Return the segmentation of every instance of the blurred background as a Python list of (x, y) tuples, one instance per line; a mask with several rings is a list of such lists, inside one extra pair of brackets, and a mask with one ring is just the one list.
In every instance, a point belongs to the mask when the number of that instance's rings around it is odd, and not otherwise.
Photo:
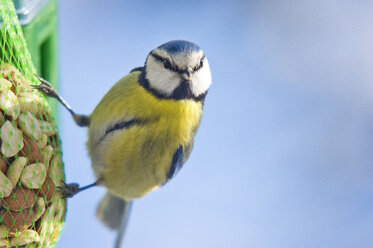
[[(228, 247), (283, 248), (313, 247), (338, 248), (373, 247), (373, 1), (353, 1), (342, 0), (226, 1), (165, 1), (59, 0), (59, 52), (60, 92), (78, 113), (90, 113), (113, 84), (135, 67), (143, 65), (148, 52), (164, 42), (175, 39), (186, 39), (199, 44), (206, 53), (212, 70), (213, 84), (206, 99), (204, 116), (191, 157), (177, 177), (163, 188), (135, 202), (123, 247), (204, 247), (224, 248)], [(115, 233), (107, 229), (95, 217), (96, 207), (106, 191), (102, 188), (93, 188), (69, 200), (66, 224), (57, 247), (113, 247)], [(67, 112), (61, 108), (60, 122), (67, 181), (84, 185), (94, 182), (94, 178), (85, 144), (87, 136), (86, 130), (76, 126)]]

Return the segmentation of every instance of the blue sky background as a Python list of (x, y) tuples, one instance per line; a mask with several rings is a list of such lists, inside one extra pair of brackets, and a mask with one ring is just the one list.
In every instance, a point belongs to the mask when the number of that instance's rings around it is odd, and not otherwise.
[[(175, 39), (186, 39), (199, 44), (206, 53), (212, 70), (213, 84), (206, 100), (205, 113), (191, 157), (177, 177), (163, 188), (135, 202), (130, 221), (124, 247), (182, 247), (247, 248), (315, 248), (370, 248), (373, 244), (373, 1), (322, 0), (246, 1), (168, 1), (60, 0), (59, 4), (60, 64), (60, 92), (78, 113), (90, 113), (113, 84), (135, 67), (143, 65), (148, 52), (164, 42)], [(112, 247), (116, 233), (106, 229), (95, 217), (96, 207), (106, 191), (102, 188), (95, 188), (80, 194), (69, 201), (65, 228), (57, 247)], [(94, 179), (85, 145), (86, 130), (75, 126), (67, 111), (61, 109), (61, 121), (64, 158), (68, 182), (78, 182), (82, 185), (92, 183)]]

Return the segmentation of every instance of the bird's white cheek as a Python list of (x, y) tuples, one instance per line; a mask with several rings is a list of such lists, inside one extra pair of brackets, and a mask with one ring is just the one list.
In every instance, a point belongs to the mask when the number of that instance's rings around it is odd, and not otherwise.
[(194, 95), (197, 96), (198, 96), (206, 92), (209, 88), (211, 84), (212, 78), (211, 80), (211, 75), (210, 71), (208, 67), (204, 68), (202, 68), (202, 69), (198, 71), (193, 75), (191, 89)]
[(163, 94), (167, 96), (170, 96), (175, 89), (179, 86), (180, 82), (180, 80), (177, 74), (171, 71), (164, 69), (162, 65), (154, 60), (154, 63), (148, 63), (148, 65), (146, 71), (146, 77), (149, 81), (150, 87)]

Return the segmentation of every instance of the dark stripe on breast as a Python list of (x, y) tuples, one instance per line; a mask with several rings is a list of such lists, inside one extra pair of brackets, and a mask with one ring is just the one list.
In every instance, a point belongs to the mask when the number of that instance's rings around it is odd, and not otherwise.
[(114, 131), (123, 129), (127, 129), (135, 125), (137, 125), (141, 123), (140, 120), (136, 119), (133, 119), (131, 120), (119, 122), (110, 127), (106, 130), (105, 135), (109, 134), (109, 133)]
[(167, 181), (171, 180), (178, 172), (182, 167), (183, 165), (184, 157), (184, 153), (183, 148), (181, 145), (176, 151), (173, 156), (172, 163), (169, 171), (167, 175)]
[(102, 141), (104, 140), (106, 136), (112, 132), (116, 131), (117, 130), (127, 129), (135, 125), (139, 125), (141, 122), (140, 120), (136, 119), (131, 119), (133, 120), (123, 121), (116, 123), (108, 128), (107, 129), (105, 132), (105, 134), (101, 137), (97, 143), (97, 145)]

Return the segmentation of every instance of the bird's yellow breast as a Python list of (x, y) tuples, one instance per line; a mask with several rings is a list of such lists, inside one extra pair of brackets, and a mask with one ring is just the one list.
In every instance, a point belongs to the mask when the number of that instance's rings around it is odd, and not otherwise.
[[(184, 100), (160, 99), (149, 92), (138, 83), (139, 72), (133, 72), (119, 81), (105, 96), (96, 108), (90, 117), (89, 138), (87, 144), (97, 177), (104, 179), (104, 184), (110, 192), (125, 199), (132, 199), (142, 196), (163, 184), (166, 180), (171, 164), (173, 155), (179, 146), (192, 146), (194, 136), (200, 122), (202, 114), (202, 103), (191, 100)], [(106, 129), (118, 122), (132, 119), (140, 120), (136, 125), (105, 135)]]

